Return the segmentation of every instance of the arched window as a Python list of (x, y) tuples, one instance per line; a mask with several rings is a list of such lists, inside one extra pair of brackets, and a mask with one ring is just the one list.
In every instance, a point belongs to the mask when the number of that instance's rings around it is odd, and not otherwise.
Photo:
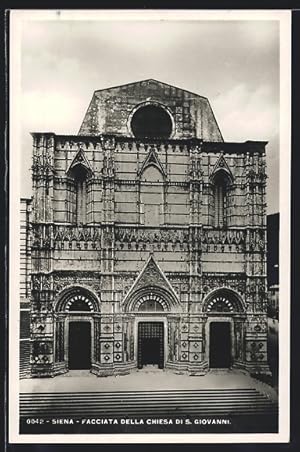
[(138, 311), (144, 311), (159, 312), (164, 311), (163, 307), (157, 300), (149, 299), (145, 301), (139, 306)]
[(206, 298), (203, 304), (203, 311), (209, 313), (228, 313), (244, 312), (244, 308), (242, 303), (236, 293), (231, 290), (226, 288), (217, 289)]
[(217, 296), (213, 298), (212, 298), (210, 302), (208, 303), (207, 308), (207, 312), (234, 312), (234, 306), (230, 300), (226, 297), (222, 296)]
[(81, 287), (73, 287), (67, 290), (61, 295), (59, 300), (55, 308), (57, 312), (79, 312), (83, 311), (90, 312), (95, 312), (100, 309), (96, 300), (94, 296), (87, 290)]
[(73, 298), (68, 302), (66, 306), (66, 310), (69, 312), (76, 311), (89, 311), (89, 312), (93, 311), (93, 307), (91, 302), (85, 297), (81, 295), (78, 295)]
[(69, 189), (67, 202), (68, 206), (67, 221), (79, 224), (85, 224), (87, 220), (87, 207), (88, 203), (87, 180), (92, 176), (93, 172), (82, 148), (80, 148), (67, 171), (67, 175), (71, 180), (69, 185)]
[(136, 302), (134, 303), (133, 308), (134, 311), (151, 312), (156, 312), (169, 311), (169, 307), (167, 302), (165, 298), (164, 298), (158, 294), (157, 295), (156, 289), (152, 291), (138, 297)]
[(141, 223), (148, 226), (160, 226), (161, 223), (163, 223), (163, 176), (159, 169), (156, 166), (152, 165), (146, 168), (143, 172), (141, 176), (140, 202), (141, 216)]
[(87, 187), (86, 182), (88, 173), (84, 166), (78, 165), (73, 169), (72, 174), (75, 180), (75, 220), (77, 224), (86, 224), (87, 206)]
[(214, 210), (213, 211), (213, 223), (214, 227), (221, 228), (226, 227), (227, 225), (228, 192), (228, 188), (230, 181), (225, 172), (219, 171), (215, 176), (213, 180), (213, 201), (214, 199), (213, 206)]

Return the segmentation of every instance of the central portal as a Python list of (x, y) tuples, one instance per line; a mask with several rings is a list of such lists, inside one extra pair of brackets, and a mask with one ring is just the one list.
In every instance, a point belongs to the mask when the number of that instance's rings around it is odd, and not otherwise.
[(163, 322), (139, 322), (138, 327), (138, 368), (141, 369), (145, 365), (157, 365), (161, 370), (164, 366), (164, 326)]
[(90, 369), (91, 365), (91, 326), (90, 322), (84, 321), (73, 321), (69, 323), (69, 369)]

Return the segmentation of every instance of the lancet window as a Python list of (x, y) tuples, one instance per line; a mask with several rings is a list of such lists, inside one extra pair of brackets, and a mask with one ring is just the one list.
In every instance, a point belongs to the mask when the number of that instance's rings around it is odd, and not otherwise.
[(230, 181), (226, 173), (220, 170), (215, 176), (213, 180), (213, 222), (214, 227), (219, 228), (225, 228), (228, 224), (228, 192)]

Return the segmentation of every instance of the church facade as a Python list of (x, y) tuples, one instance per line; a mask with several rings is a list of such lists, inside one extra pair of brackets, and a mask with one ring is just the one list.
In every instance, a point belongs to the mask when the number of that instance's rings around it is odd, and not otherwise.
[(224, 141), (208, 99), (152, 79), (126, 85), (95, 91), (77, 135), (57, 135), (53, 133), (33, 133), (33, 196), (30, 229), (30, 284), (29, 293), (30, 315), (30, 376), (35, 377), (59, 375), (73, 369), (87, 369), (99, 376), (125, 374), (148, 365), (192, 375), (205, 374), (209, 369), (234, 367), (253, 373), (268, 373), (267, 350), (266, 212), (265, 142), (247, 141), (240, 143)]

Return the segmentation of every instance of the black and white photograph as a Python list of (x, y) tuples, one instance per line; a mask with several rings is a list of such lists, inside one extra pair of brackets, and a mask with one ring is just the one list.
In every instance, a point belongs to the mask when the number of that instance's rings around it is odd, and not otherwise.
[(10, 13), (10, 174), (9, 433), (11, 442), (23, 443), (212, 442), (289, 442), (289, 311), (290, 83), (290, 11), (92, 11), (18, 10)]

